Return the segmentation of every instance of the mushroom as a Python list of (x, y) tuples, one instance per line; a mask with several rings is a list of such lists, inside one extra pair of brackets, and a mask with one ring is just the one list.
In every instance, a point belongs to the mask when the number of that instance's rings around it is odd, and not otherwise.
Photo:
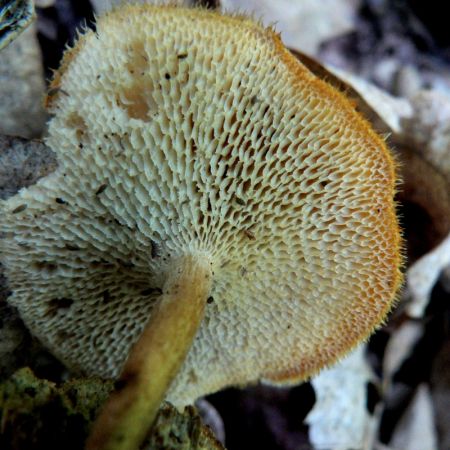
[(388, 314), (400, 284), (400, 237), (393, 198), (396, 186), (395, 162), (384, 142), (340, 92), (315, 77), (285, 49), (276, 33), (244, 17), (228, 17), (209, 11), (162, 6), (128, 5), (100, 17), (95, 31), (87, 31), (65, 55), (61, 69), (55, 74), (47, 101), (52, 116), (46, 141), (59, 158), (56, 171), (1, 204), (1, 252), (12, 293), (9, 300), (35, 335), (72, 370), (112, 378), (121, 377), (92, 434), (88, 448), (131, 448), (140, 444), (161, 400), (165, 397), (179, 407), (229, 385), (242, 385), (262, 380), (274, 383), (294, 383), (309, 377), (365, 340)]

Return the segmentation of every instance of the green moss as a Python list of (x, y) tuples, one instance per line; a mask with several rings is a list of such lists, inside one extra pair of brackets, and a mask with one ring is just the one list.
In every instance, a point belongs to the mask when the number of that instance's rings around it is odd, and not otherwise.
[[(84, 444), (96, 415), (112, 389), (113, 383), (97, 379), (87, 378), (68, 381), (59, 386), (47, 380), (38, 379), (29, 368), (22, 368), (0, 385), (0, 450), (83, 450)], [(182, 415), (174, 407), (166, 403), (160, 410), (153, 428), (143, 449), (188, 450), (219, 450), (223, 449), (210, 430), (202, 424), (198, 415), (193, 407), (188, 407)]]
[(50, 449), (78, 450), (82, 449), (92, 421), (100, 407), (106, 399), (112, 387), (111, 383), (93, 379), (84, 379), (67, 382), (60, 387), (50, 381), (38, 379), (28, 367), (19, 370), (0, 386), (0, 448), (6, 450), (33, 449)]
[(194, 407), (189, 406), (184, 410), (183, 414), (179, 413), (171, 404), (165, 403), (160, 409), (151, 433), (145, 445), (145, 449), (160, 450), (224, 450), (224, 447), (217, 440), (210, 429), (203, 424)]

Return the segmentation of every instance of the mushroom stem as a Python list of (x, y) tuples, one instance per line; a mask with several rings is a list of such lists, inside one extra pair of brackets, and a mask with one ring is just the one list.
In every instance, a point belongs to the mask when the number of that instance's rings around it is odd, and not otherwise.
[(179, 260), (166, 281), (161, 299), (155, 308), (140, 338), (132, 348), (116, 388), (105, 405), (94, 425), (93, 430), (87, 442), (86, 450), (132, 450), (139, 448), (146, 436), (169, 387), (184, 361), (201, 322), (210, 288), (212, 275), (209, 262), (194, 256), (185, 256)]

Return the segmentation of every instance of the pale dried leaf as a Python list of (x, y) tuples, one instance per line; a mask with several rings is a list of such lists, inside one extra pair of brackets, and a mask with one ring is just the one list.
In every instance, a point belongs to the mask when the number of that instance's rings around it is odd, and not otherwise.
[(413, 112), (412, 106), (408, 100), (403, 98), (394, 97), (386, 92), (367, 81), (354, 75), (339, 69), (329, 66), (325, 66), (329, 71), (349, 85), (361, 96), (360, 101), (364, 103), (375, 112), (384, 123), (385, 127), (381, 127), (377, 122), (375, 126), (383, 131), (397, 133), (401, 133), (401, 124), (403, 120), (410, 117)]
[(409, 117), (402, 118), (403, 134), (405, 139), (416, 147), (426, 159), (443, 173), (450, 179), (450, 98), (441, 92), (429, 91), (421, 91), (411, 99), (413, 110), (413, 114)]
[(208, 401), (202, 398), (196, 401), (195, 405), (204, 424), (210, 428), (214, 433), (215, 437), (223, 444), (225, 443), (225, 430), (223, 421), (219, 413), (215, 407)]
[(392, 449), (399, 450), (438, 450), (437, 437), (434, 418), (433, 406), (429, 388), (425, 383), (419, 386), (413, 399), (397, 426), (389, 445)]
[(306, 421), (310, 427), (309, 436), (314, 448), (318, 449), (341, 450), (353, 448), (362, 450), (371, 449), (373, 437), (373, 419), (369, 414), (366, 407), (367, 384), (372, 378), (372, 372), (364, 356), (365, 345), (359, 347), (346, 358), (331, 368), (323, 371), (311, 380), (316, 396), (316, 402), (314, 407), (308, 415)]
[[(447, 236), (450, 231), (450, 191), (449, 180), (436, 167), (426, 160), (420, 152), (408, 146), (397, 144), (395, 148), (395, 152), (400, 163), (399, 170), (401, 177), (401, 182), (398, 194), (399, 201), (407, 205), (414, 205), (417, 212), (414, 218), (405, 221), (409, 229), (405, 237), (412, 242), (407, 242), (410, 248), (408, 265), (412, 265), (417, 259), (440, 244)], [(422, 214), (423, 220), (418, 216)]]
[(429, 302), (430, 295), (434, 285), (438, 279), (442, 270), (450, 265), (450, 234), (446, 239), (437, 247), (414, 263), (409, 269), (406, 284), (406, 292), (410, 300), (407, 306), (407, 313), (412, 317), (418, 318), (423, 317), (426, 308)]
[(384, 382), (390, 384), (394, 375), (405, 361), (411, 354), (415, 345), (423, 334), (423, 326), (420, 322), (408, 321), (402, 324), (391, 337), (387, 345), (384, 356), (383, 366)]
[[(402, 117), (402, 132), (400, 138), (415, 148), (417, 152), (443, 175), (450, 184), (450, 98), (441, 92), (427, 91), (421, 91), (411, 99), (413, 110), (413, 114), (409, 117)], [(445, 269), (450, 267), (450, 234), (448, 237), (429, 253), (416, 262), (409, 270), (406, 285), (407, 293), (411, 300), (407, 308), (409, 314), (413, 317), (422, 317), (429, 300), (432, 289), (440, 275)], [(443, 213), (448, 217), (450, 213), (442, 201)], [(446, 192), (450, 192), (449, 183)]]
[(56, 157), (52, 151), (41, 141), (33, 140), (29, 141), (25, 139), (0, 135), (0, 199), (6, 199), (18, 192), (21, 188), (32, 185), (40, 178), (50, 173), (56, 169)]
[(40, 49), (36, 38), (35, 27), (31, 26), (26, 30), (13, 42), (0, 52), (0, 134), (16, 135), (29, 138), (38, 137), (42, 134), (47, 117), (43, 107), (43, 99), (46, 87), (44, 80)]
[(431, 387), (433, 400), (433, 404), (435, 412), (435, 417), (441, 449), (450, 449), (450, 362), (450, 339), (447, 339), (435, 359), (432, 370), (431, 379)]
[(319, 2), (315, 0), (282, 0), (275, 2), (271, 0), (221, 0), (223, 10), (249, 14), (263, 22), (267, 26), (274, 25), (275, 29), (279, 32), (285, 45), (291, 48), (303, 51), (310, 55), (317, 54), (320, 44), (324, 41), (353, 30), (356, 10), (361, 0), (323, 0)]

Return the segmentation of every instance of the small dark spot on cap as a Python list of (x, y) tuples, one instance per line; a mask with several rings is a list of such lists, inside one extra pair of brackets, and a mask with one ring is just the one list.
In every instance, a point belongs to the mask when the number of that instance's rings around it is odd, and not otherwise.
[(55, 197), (55, 202), (59, 204), (68, 204), (66, 203), (68, 202), (63, 199), (59, 197), (57, 197), (56, 199)]
[(12, 209), (12, 214), (14, 214), (22, 212), (26, 209), (27, 209), (27, 205), (25, 204), (21, 204), (23, 205), (20, 205), (13, 210)]
[(245, 267), (241, 266), (240, 271), (239, 271), (241, 276), (245, 276), (247, 273), (247, 269)]
[(56, 338), (59, 343), (62, 343), (64, 340), (69, 339), (74, 337), (76, 335), (73, 333), (71, 333), (65, 330), (58, 330), (56, 334)]
[(156, 258), (160, 256), (160, 247), (158, 243), (152, 240), (150, 240), (151, 248), (151, 256), (152, 258)]
[(134, 263), (130, 261), (127, 261), (121, 260), (119, 258), (118, 262), (120, 266), (127, 268), (131, 268), (135, 267), (135, 265)]
[(187, 53), (181, 53), (177, 55), (178, 60), (179, 59), (183, 59), (187, 58), (188, 54), (187, 56)]
[(60, 309), (68, 309), (73, 304), (74, 300), (66, 297), (62, 297), (60, 298), (55, 298), (51, 300), (50, 300), (49, 304), (53, 306), (55, 306)]
[(52, 96), (54, 96), (60, 93), (64, 95), (69, 96), (69, 95), (66, 91), (59, 87), (54, 87), (49, 89), (47, 95), (51, 97)]
[(111, 263), (107, 261), (102, 258), (101, 260), (94, 260), (89, 262), (89, 266), (94, 269), (99, 269), (97, 268), (105, 269), (109, 269), (114, 268), (114, 264)]
[(59, 90), (59, 88), (57, 87), (53, 87), (48, 90), (47, 95), (50, 96), (50, 97), (55, 95), (58, 94)]
[(140, 294), (141, 296), (160, 295), (162, 294), (162, 289), (157, 287), (149, 287), (151, 288), (147, 288), (141, 291)]
[(192, 383), (197, 383), (198, 381), (198, 377), (195, 371), (191, 369), (188, 374), (189, 380)]
[(171, 78), (170, 74), (169, 73), (165, 73), (165, 78), (166, 80), (170, 80)]
[(109, 290), (107, 289), (103, 291), (102, 294), (101, 293), (104, 302), (107, 303), (111, 300), (111, 295)]
[(210, 304), (212, 304), (214, 302), (214, 298), (211, 296), (210, 295), (207, 299), (207, 303)]
[(80, 249), (80, 247), (75, 244), (72, 244), (66, 243), (65, 246), (66, 249), (72, 251), (79, 251)]
[(244, 230), (244, 234), (251, 240), (255, 240), (255, 237), (254, 233), (249, 230)]
[(53, 263), (46, 261), (39, 261), (33, 263), (33, 267), (38, 270), (44, 270), (49, 272), (53, 272), (57, 269), (57, 265), (54, 263)]
[(49, 301), (48, 304), (48, 308), (45, 314), (48, 317), (55, 317), (60, 310), (68, 310), (73, 303), (73, 300), (69, 298), (61, 297), (63, 298), (55, 298)]
[(95, 195), (98, 195), (105, 191), (107, 187), (107, 184), (103, 184), (96, 190)]
[(235, 199), (236, 203), (242, 206), (246, 206), (244, 205), (246, 204), (244, 200), (238, 197), (235, 197)]

